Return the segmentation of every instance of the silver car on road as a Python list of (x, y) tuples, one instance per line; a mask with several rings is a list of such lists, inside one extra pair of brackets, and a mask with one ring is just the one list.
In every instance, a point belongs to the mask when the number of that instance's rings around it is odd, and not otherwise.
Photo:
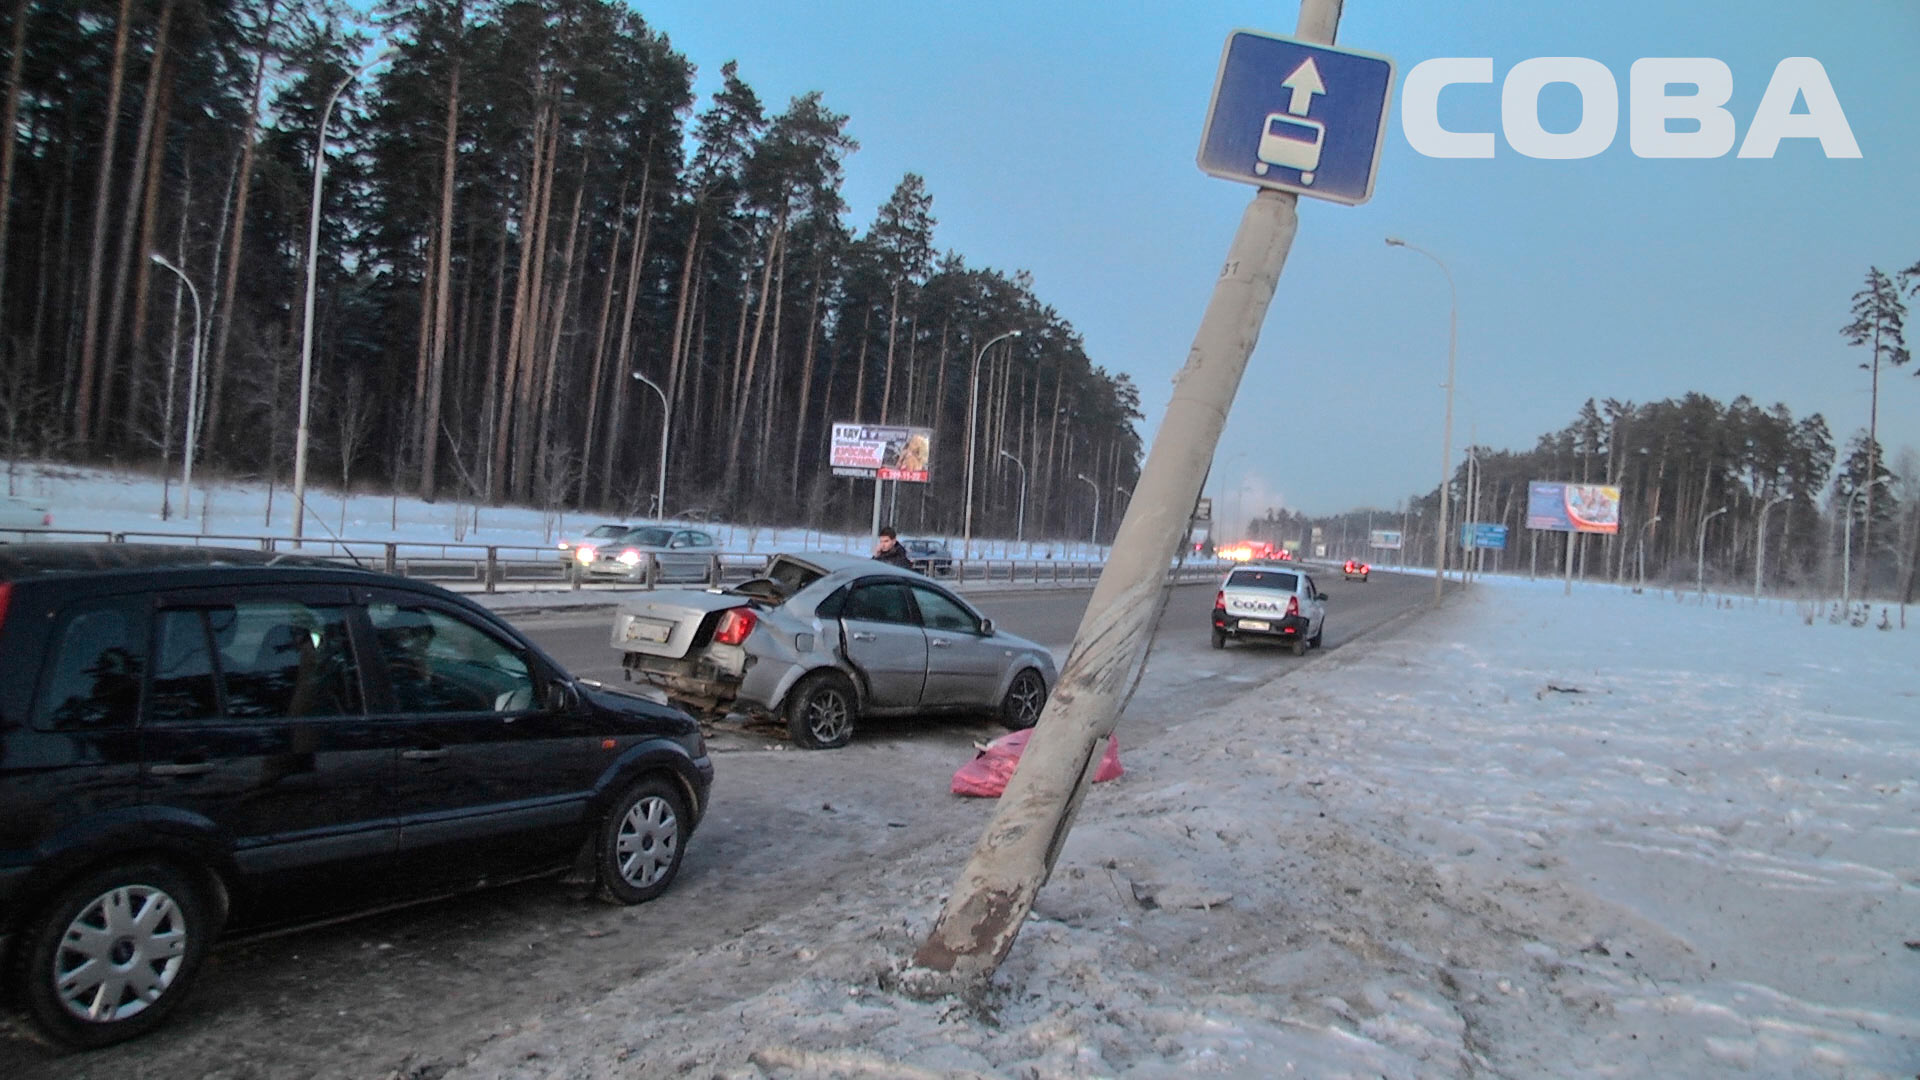
[(612, 624), (611, 646), (622, 651), (627, 676), (660, 687), (672, 701), (696, 713), (740, 711), (783, 719), (796, 745), (815, 750), (846, 745), (859, 717), (961, 712), (990, 713), (1011, 729), (1030, 727), (1037, 721), (1058, 674), (1049, 650), (1002, 630), (949, 589), (916, 572), (855, 555), (809, 552), (774, 555), (760, 577), (726, 589), (660, 591), (624, 600)]

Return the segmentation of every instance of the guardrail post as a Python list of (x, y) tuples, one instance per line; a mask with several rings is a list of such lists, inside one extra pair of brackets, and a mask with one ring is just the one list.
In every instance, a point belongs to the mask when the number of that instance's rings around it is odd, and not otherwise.
[(395, 573), (397, 569), (397, 543), (389, 542), (384, 545), (384, 570), (390, 574)]
[(646, 589), (653, 592), (657, 587), (660, 574), (660, 565), (657, 555), (650, 553), (646, 554), (647, 566), (644, 576)]
[(577, 591), (582, 588), (582, 571), (577, 559), (570, 556), (566, 565), (566, 572), (570, 590)]
[(486, 558), (484, 570), (484, 591), (493, 594), (496, 590), (498, 563), (498, 549), (494, 546), (487, 546), (486, 551)]
[(723, 567), (719, 554), (711, 554), (709, 558), (709, 579), (712, 587), (719, 587), (723, 585)]

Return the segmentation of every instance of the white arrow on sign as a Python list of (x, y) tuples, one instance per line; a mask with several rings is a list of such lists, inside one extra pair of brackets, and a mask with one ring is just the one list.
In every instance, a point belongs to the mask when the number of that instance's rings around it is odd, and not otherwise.
[(1288, 109), (1290, 113), (1297, 116), (1307, 115), (1313, 94), (1326, 94), (1326, 89), (1313, 58), (1308, 56), (1280, 85), (1292, 91)]

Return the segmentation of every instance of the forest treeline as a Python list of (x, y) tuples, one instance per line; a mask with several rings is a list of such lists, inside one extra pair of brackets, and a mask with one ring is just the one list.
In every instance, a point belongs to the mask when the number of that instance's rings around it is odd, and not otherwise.
[[(932, 483), (901, 486), (896, 513), (912, 529), (959, 532), (970, 419), (978, 448), (977, 531), (1012, 531), (1020, 462), (1028, 471), (1029, 533), (1084, 535), (1094, 510), (1083, 474), (1109, 496), (1134, 484), (1141, 456), (1136, 387), (1093, 362), (1069, 320), (1040, 299), (1029, 276), (976, 266), (935, 244), (934, 194), (910, 172), (864, 229), (851, 224), (841, 188), (854, 125), (818, 92), (771, 104), (729, 63), (709, 99), (695, 100), (695, 66), (635, 10), (611, 0), (380, 0), (370, 33), (339, 0), (2, 0), (7, 142), (0, 152), (0, 434), (6, 454), (173, 467), (190, 439), (202, 464), (232, 476), (284, 479), (292, 469), (304, 347), (311, 346), (310, 483), (371, 480), (421, 497), (649, 513), (663, 416), (659, 393), (672, 408), (666, 514), (711, 512), (746, 521), (835, 524), (864, 519), (872, 485), (830, 476), (828, 425), (853, 420), (934, 428)], [(325, 170), (313, 216), (315, 147), (326, 115)], [(315, 264), (311, 339), (305, 332), (309, 252)]]

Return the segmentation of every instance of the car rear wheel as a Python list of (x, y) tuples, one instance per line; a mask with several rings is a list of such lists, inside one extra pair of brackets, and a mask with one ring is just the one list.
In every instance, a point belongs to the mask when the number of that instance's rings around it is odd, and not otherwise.
[(1040, 717), (1048, 697), (1048, 691), (1044, 680), (1036, 670), (1029, 668), (1020, 672), (1013, 680), (999, 710), (1001, 723), (1010, 730), (1020, 730), (1033, 727)]
[(1298, 657), (1306, 655), (1309, 643), (1307, 639), (1297, 637), (1292, 642), (1291, 649), (1294, 656)]
[(1211, 647), (1217, 650), (1225, 648), (1227, 637), (1224, 631), (1216, 629), (1211, 632)]
[(1324, 625), (1320, 630), (1316, 631), (1310, 639), (1308, 643), (1311, 648), (1318, 649), (1322, 647), (1322, 639), (1324, 632)]
[(857, 715), (857, 695), (850, 681), (838, 672), (824, 671), (808, 676), (799, 683), (789, 696), (786, 711), (790, 736), (795, 743), (805, 749), (827, 749), (845, 746), (850, 741)]
[(73, 881), (58, 892), (27, 927), (14, 959), (14, 982), (39, 1029), (61, 1042), (83, 1049), (104, 1046), (144, 1034), (164, 1021), (188, 992), (216, 930), (214, 918), (197, 884), (177, 868), (159, 862), (107, 867)]
[(669, 780), (651, 776), (633, 783), (610, 809), (601, 823), (596, 870), (600, 897), (610, 902), (629, 906), (656, 898), (670, 886), (680, 866), (689, 818), (684, 797)]

